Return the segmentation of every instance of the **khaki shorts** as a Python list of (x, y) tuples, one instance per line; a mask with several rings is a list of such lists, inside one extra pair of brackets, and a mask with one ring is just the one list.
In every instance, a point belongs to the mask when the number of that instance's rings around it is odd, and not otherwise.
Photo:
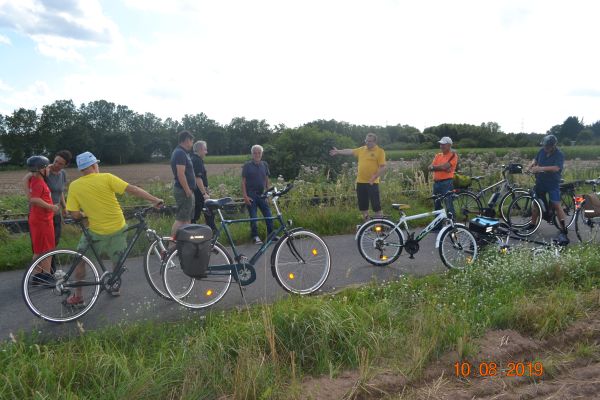
[[(121, 255), (127, 246), (127, 234), (125, 231), (128, 227), (126, 226), (113, 234), (105, 235), (98, 234), (91, 231), (90, 232), (92, 239), (94, 248), (100, 257), (109, 257), (113, 263), (113, 267), (117, 264)], [(87, 238), (82, 234), (77, 249), (78, 251), (82, 251), (87, 247), (88, 243)], [(90, 247), (87, 252), (88, 257), (93, 253)]]
[(195, 204), (195, 200), (193, 195), (189, 197), (186, 196), (185, 191), (181, 188), (174, 186), (173, 188), (173, 192), (177, 207), (175, 218), (178, 221), (191, 221), (193, 215)]

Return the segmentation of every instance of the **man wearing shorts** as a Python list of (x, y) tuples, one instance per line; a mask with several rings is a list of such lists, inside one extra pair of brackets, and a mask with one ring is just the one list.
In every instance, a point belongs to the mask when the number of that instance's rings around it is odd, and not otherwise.
[[(83, 176), (70, 183), (67, 200), (67, 210), (76, 219), (81, 218), (83, 213), (88, 219), (89, 229), (94, 245), (100, 256), (106, 256), (111, 259), (114, 268), (127, 245), (126, 224), (124, 215), (115, 194), (127, 193), (146, 200), (158, 207), (164, 201), (152, 195), (137, 186), (131, 185), (116, 176), (109, 173), (99, 173), (98, 159), (90, 152), (84, 152), (76, 157), (77, 166)], [(67, 304), (76, 305), (83, 303), (82, 288), (77, 288), (72, 296), (67, 299)], [(80, 251), (87, 247), (87, 239), (83, 234), (77, 247)], [(76, 279), (83, 279), (85, 275), (84, 267), (78, 267), (75, 273)], [(121, 293), (117, 290), (110, 293), (117, 296)]]
[(358, 160), (358, 170), (356, 182), (356, 189), (359, 209), (362, 214), (364, 220), (368, 219), (369, 202), (376, 217), (382, 217), (380, 199), (379, 186), (380, 178), (386, 167), (385, 151), (377, 145), (377, 137), (375, 133), (367, 133), (365, 140), (365, 146), (353, 149), (343, 149), (339, 150), (334, 147), (330, 152), (330, 156), (341, 155), (354, 155)]
[[(560, 184), (564, 161), (564, 154), (557, 147), (557, 138), (553, 135), (546, 135), (541, 143), (542, 147), (530, 165), (530, 171), (536, 175), (536, 183), (535, 188), (537, 197), (544, 200), (549, 198), (549, 207), (553, 207), (556, 213), (560, 226), (560, 232), (556, 239), (559, 244), (564, 245), (569, 244), (568, 231), (565, 224), (565, 215), (564, 211), (560, 205)], [(535, 207), (532, 207), (532, 223), (538, 220), (539, 216)]]
[(174, 237), (178, 229), (185, 224), (190, 224), (193, 216), (195, 205), (194, 191), (196, 188), (196, 184), (194, 170), (190, 154), (193, 145), (194, 137), (189, 131), (185, 130), (178, 133), (178, 145), (172, 153), (171, 160), (171, 167), (174, 177), (174, 181), (173, 192), (177, 207), (175, 221), (172, 227), (171, 235)]

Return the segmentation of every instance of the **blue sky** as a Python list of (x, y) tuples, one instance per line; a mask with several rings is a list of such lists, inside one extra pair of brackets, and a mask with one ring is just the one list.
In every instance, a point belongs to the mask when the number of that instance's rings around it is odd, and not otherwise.
[(600, 119), (600, 54), (597, 50), (597, 18), (600, 13), (600, 1), (435, 0), (411, 1), (395, 0), (228, 0), (216, 1), (194, 0), (0, 0), (0, 114), (10, 114), (18, 107), (39, 108), (56, 100), (71, 99), (77, 104), (103, 99), (127, 106), (138, 112), (151, 112), (160, 117), (180, 119), (183, 115), (203, 112), (223, 125), (235, 117), (266, 119), (272, 125), (283, 123), (291, 128), (316, 119), (333, 119), (358, 124), (408, 124), (421, 129), (443, 123), (468, 123), (497, 122), (505, 132), (543, 132), (573, 115), (590, 124)]

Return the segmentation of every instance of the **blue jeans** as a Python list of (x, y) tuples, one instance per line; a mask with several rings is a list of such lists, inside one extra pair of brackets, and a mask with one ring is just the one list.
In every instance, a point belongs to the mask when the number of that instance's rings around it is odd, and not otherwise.
[[(450, 179), (434, 182), (433, 187), (433, 195), (445, 195), (448, 191), (453, 190), (453, 181), (454, 180)], [(455, 212), (451, 196), (447, 197), (445, 201), (445, 208), (447, 213), (451, 213), (455, 216)], [(435, 210), (438, 210), (442, 208), (441, 200), (435, 200)]]
[[(252, 200), (251, 204), (247, 206), (249, 212), (250, 218), (257, 218), (257, 208), (259, 208), (263, 216), (267, 218), (272, 216), (271, 211), (268, 204), (266, 199), (260, 197), (262, 196), (257, 194), (248, 195)], [(251, 236), (254, 237), (258, 236), (257, 221), (250, 221), (251, 229)], [(267, 230), (267, 234), (270, 234), (273, 230), (273, 220), (268, 219), (264, 222), (266, 222)]]

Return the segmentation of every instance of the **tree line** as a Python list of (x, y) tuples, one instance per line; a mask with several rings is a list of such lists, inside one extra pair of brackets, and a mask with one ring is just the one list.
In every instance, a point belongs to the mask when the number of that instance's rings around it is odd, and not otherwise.
[[(53, 155), (57, 151), (66, 147), (74, 154), (90, 150), (106, 163), (113, 164), (139, 163), (168, 157), (177, 143), (177, 132), (187, 128), (199, 139), (206, 140), (211, 155), (227, 155), (248, 154), (253, 144), (260, 144), (280, 153), (285, 153), (296, 147), (303, 148), (305, 154), (318, 153), (315, 149), (325, 145), (357, 146), (362, 144), (366, 133), (373, 132), (378, 135), (380, 145), (387, 149), (413, 149), (437, 147), (437, 140), (443, 136), (450, 136), (458, 147), (518, 147), (538, 145), (542, 133), (504, 133), (496, 122), (490, 122), (479, 125), (461, 124), (443, 124), (421, 130), (409, 125), (378, 126), (356, 125), (333, 120), (316, 120), (293, 129), (282, 125), (270, 126), (266, 121), (241, 117), (233, 118), (229, 124), (221, 125), (204, 114), (186, 115), (179, 121), (169, 118), (163, 120), (151, 113), (138, 113), (125, 106), (102, 100), (93, 101), (78, 107), (70, 100), (59, 100), (49, 105), (43, 106), (40, 112), (34, 109), (19, 108), (10, 115), (0, 115), (0, 146), (11, 163), (22, 164), (26, 158), (33, 154)], [(600, 143), (600, 121), (585, 126), (577, 117), (568, 117), (563, 123), (552, 127), (546, 133), (555, 134), (561, 143)], [(282, 163), (297, 157), (292, 154), (277, 154)], [(313, 142), (304, 143), (305, 139)]]

